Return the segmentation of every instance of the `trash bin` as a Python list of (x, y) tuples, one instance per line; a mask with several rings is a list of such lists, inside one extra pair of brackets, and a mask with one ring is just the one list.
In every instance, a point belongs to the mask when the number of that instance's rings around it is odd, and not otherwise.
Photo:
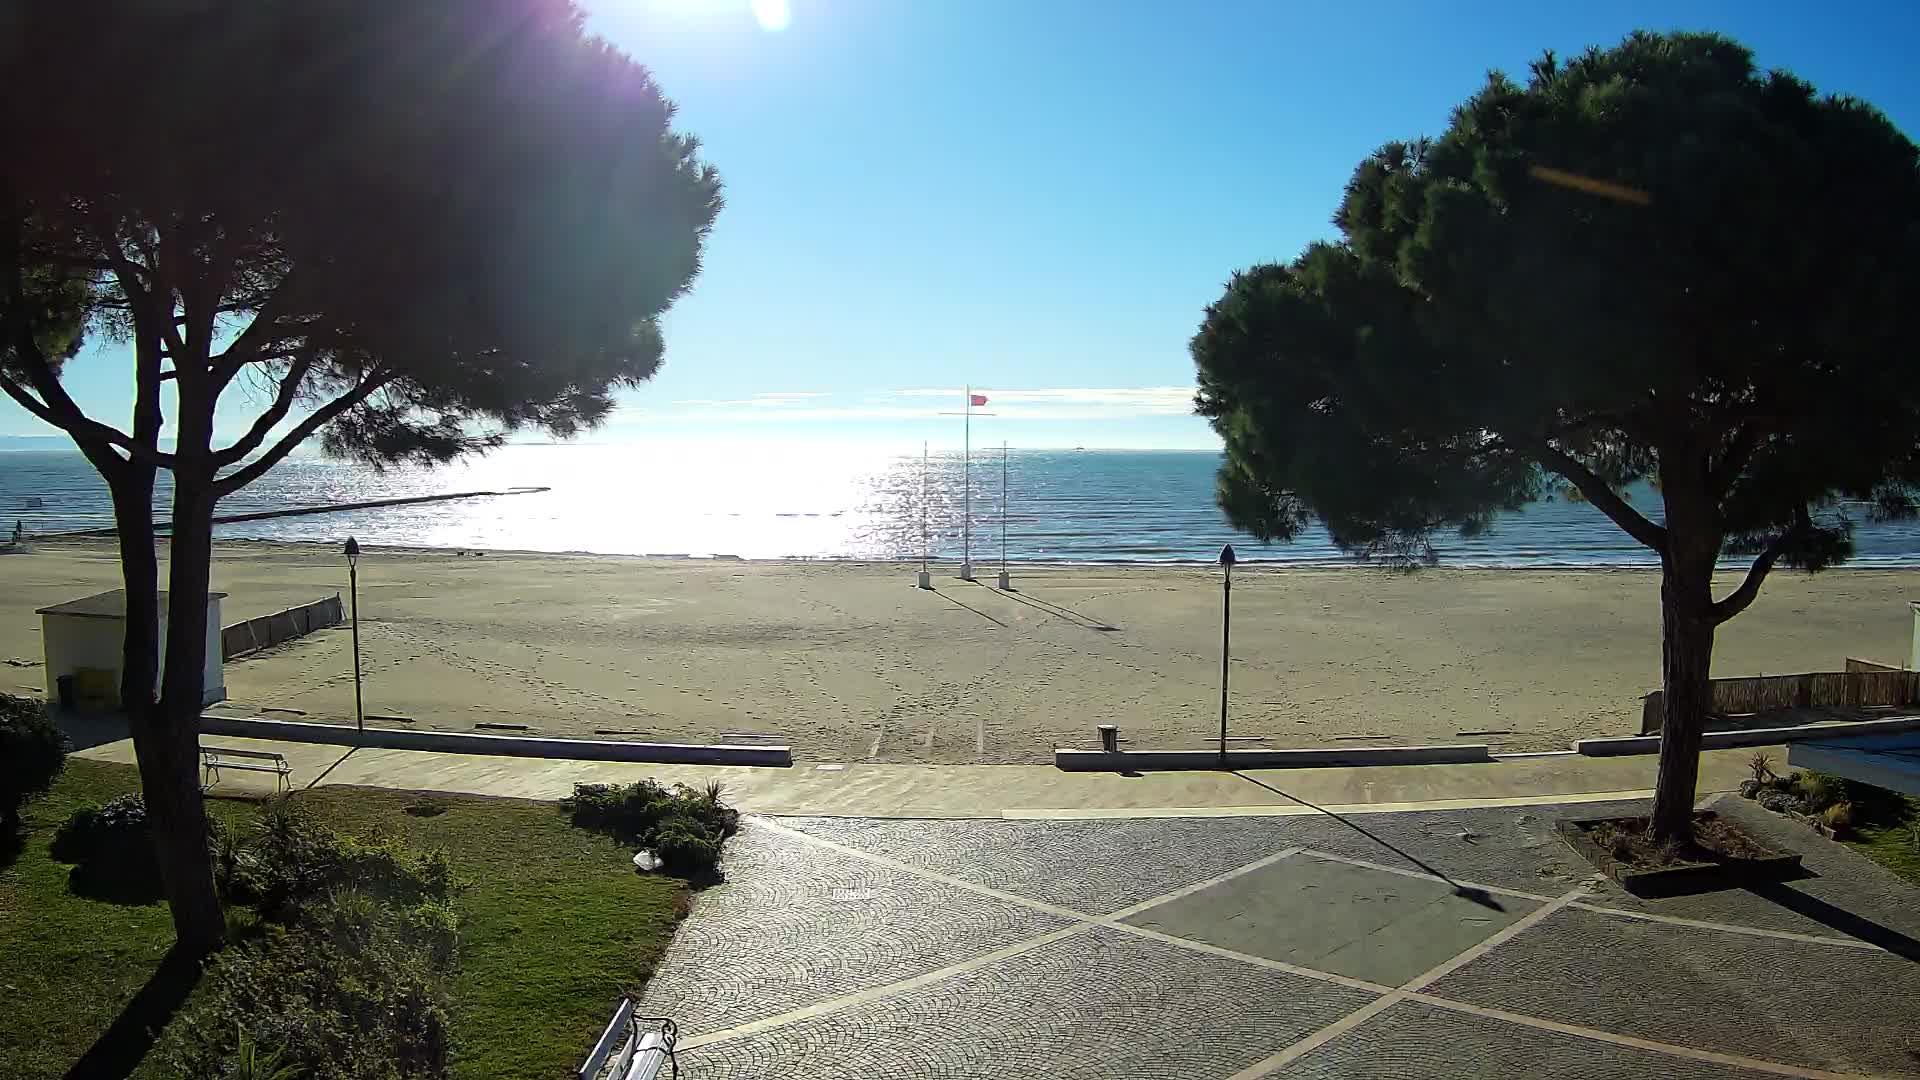
[(1118, 729), (1116, 725), (1097, 725), (1102, 752), (1113, 753), (1118, 751)]

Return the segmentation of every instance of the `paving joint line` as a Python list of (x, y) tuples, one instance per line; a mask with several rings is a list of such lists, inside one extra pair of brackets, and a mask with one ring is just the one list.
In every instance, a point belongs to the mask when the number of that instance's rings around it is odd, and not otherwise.
[[(1750, 936), (1872, 951), (1886, 952), (1885, 948), (1856, 938), (1845, 938), (1770, 929), (1623, 909), (1587, 901), (1577, 901), (1565, 906), (1602, 915)], [(1450, 879), (1409, 869), (1329, 853), (1304, 847), (1300, 852), (1311, 857), (1414, 878), (1484, 891), (1489, 893), (1545, 903), (1553, 900), (1551, 896), (1473, 882)]]
[[(761, 823), (787, 836), (909, 874), (1059, 916), (1075, 919), (1074, 923), (917, 976), (866, 989), (731, 1028), (691, 1036), (679, 1045), (688, 1050), (733, 1040), (914, 990), (1102, 927), (1181, 948), (1377, 995), (1374, 1000), (1234, 1075), (1229, 1080), (1257, 1080), (1362, 1025), (1399, 1003), (1412, 1001), (1478, 1017), (1686, 1059), (1811, 1080), (1852, 1080), (1860, 1074), (1837, 1073), (1656, 1041), (1481, 1006), (1425, 992), (1423, 988), (1473, 962), (1566, 909), (1738, 933), (1882, 950), (1866, 943), (1644, 914), (1582, 902), (1579, 898), (1588, 894), (1578, 887), (1556, 898), (1446, 878), (1294, 846), (1245, 864), (1216, 877), (1105, 915), (1092, 915), (1030, 899), (895, 860), (761, 819)], [(1541, 906), (1495, 934), (1397, 988), (1266, 958), (1127, 924), (1122, 919), (1298, 854), (1541, 902)]]
[(1584, 894), (1576, 888), (1546, 903), (1494, 934), (1411, 979), (1358, 1009), (1339, 1018), (1233, 1075), (1229, 1080), (1259, 1080), (1335, 1039), (1357, 1029), (1392, 1007), (1408, 999), (1410, 994), (1483, 957), (1494, 949), (1536, 926)]
[(1854, 1080), (1864, 1074), (1837, 1073), (1640, 1038), (1472, 1004), (1413, 990), (1404, 995), (1405, 1000), (1426, 1004), (1451, 1011), (1630, 1048), (1634, 1048), (1697, 1061), (1730, 1066), (1777, 1075), (1824, 1080)]

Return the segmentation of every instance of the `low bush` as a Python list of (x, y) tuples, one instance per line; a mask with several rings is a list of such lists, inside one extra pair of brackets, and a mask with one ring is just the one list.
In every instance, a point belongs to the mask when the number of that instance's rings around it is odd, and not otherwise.
[(250, 904), (266, 918), (285, 921), (293, 915), (296, 903), (332, 890), (349, 889), (362, 892), (379, 901), (409, 907), (428, 901), (447, 901), (454, 887), (451, 865), (444, 852), (415, 853), (393, 840), (363, 841), (342, 836), (299, 811), (290, 800), (282, 798), (264, 806), (257, 831), (248, 844), (224, 844), (216, 850), (217, 881), (229, 902)]
[(290, 1075), (375, 1080), (437, 1080), (448, 1075), (447, 983), (456, 961), (460, 925), (449, 900), (454, 884), (448, 860), (440, 851), (420, 855), (391, 840), (364, 841), (341, 836), (282, 801), (264, 808), (259, 829), (245, 844), (223, 844), (220, 853), (221, 886), (231, 902), (255, 905), (267, 921), (256, 939), (231, 949), (217, 961), (201, 1004), (172, 1028), (166, 1052), (181, 1075), (230, 1077), (249, 1046), (271, 1046)]
[(230, 948), (214, 962), (200, 1004), (172, 1025), (163, 1051), (178, 1076), (215, 1077), (231, 1075), (228, 1065), (241, 1054), (241, 1032), (254, 1044), (274, 1047), (280, 1063), (294, 1075), (362, 1080), (439, 1080), (450, 1075), (446, 980), (447, 966), (397, 933), (388, 910), (363, 895), (338, 894), (306, 908), (296, 927), (270, 926), (263, 938)]
[[(75, 864), (69, 876), (70, 886), (76, 893), (131, 903), (146, 903), (158, 900), (163, 893), (149, 818), (140, 794), (123, 794), (99, 806), (84, 806), (72, 813), (56, 832), (48, 852), (57, 860)], [(225, 846), (224, 831), (217, 818), (208, 817), (209, 841), (218, 856)]]
[(1848, 798), (1846, 781), (1838, 777), (1816, 772), (1808, 771), (1795, 774), (1793, 786), (1802, 799), (1806, 812), (1818, 813), (1835, 804), (1844, 801)]
[(28, 797), (48, 791), (64, 767), (67, 750), (65, 737), (41, 702), (0, 693), (0, 830), (9, 836), (19, 827), (21, 808)]
[(668, 871), (685, 876), (707, 875), (717, 867), (724, 841), (738, 831), (739, 813), (723, 801), (724, 789), (716, 782), (699, 791), (681, 784), (668, 788), (650, 779), (626, 785), (577, 784), (571, 797), (561, 803), (574, 825), (606, 833), (625, 843), (652, 849)]

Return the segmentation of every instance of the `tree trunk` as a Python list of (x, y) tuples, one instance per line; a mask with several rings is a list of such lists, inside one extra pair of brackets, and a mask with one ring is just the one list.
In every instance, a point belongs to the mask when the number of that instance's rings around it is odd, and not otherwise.
[(141, 770), (149, 808), (165, 807), (153, 820), (165, 827), (155, 829), (156, 849), (180, 947), (201, 955), (219, 948), (224, 941), (225, 925), (214, 882), (204, 802), (198, 783), (198, 739), (204, 689), (213, 499), (208, 481), (177, 469), (171, 545), (165, 661), (153, 735), (154, 751), (163, 757), (162, 768)]
[(1712, 559), (1681, 559), (1665, 559), (1661, 589), (1663, 630), (1662, 682), (1665, 711), (1651, 827), (1656, 838), (1691, 838), (1702, 735), (1712, 706), (1710, 672), (1715, 626), (1710, 616)]

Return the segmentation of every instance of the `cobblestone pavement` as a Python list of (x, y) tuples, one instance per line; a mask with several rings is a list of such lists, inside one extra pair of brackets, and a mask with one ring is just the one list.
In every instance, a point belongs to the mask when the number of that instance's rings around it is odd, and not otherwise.
[(1645, 807), (1614, 804), (1315, 817), (1006, 821), (751, 818), (727, 851), (724, 882), (701, 895), (647, 991), (642, 1011), (679, 1021), (687, 1080), (1030, 1077), (1249, 1080), (1254, 1077), (1681, 1077), (1920, 1075), (1920, 891), (1808, 830), (1728, 799), (1722, 809), (1764, 840), (1803, 852), (1810, 877), (1784, 885), (1643, 902), (1602, 883), (1551, 832), (1557, 816), (1598, 817)]

